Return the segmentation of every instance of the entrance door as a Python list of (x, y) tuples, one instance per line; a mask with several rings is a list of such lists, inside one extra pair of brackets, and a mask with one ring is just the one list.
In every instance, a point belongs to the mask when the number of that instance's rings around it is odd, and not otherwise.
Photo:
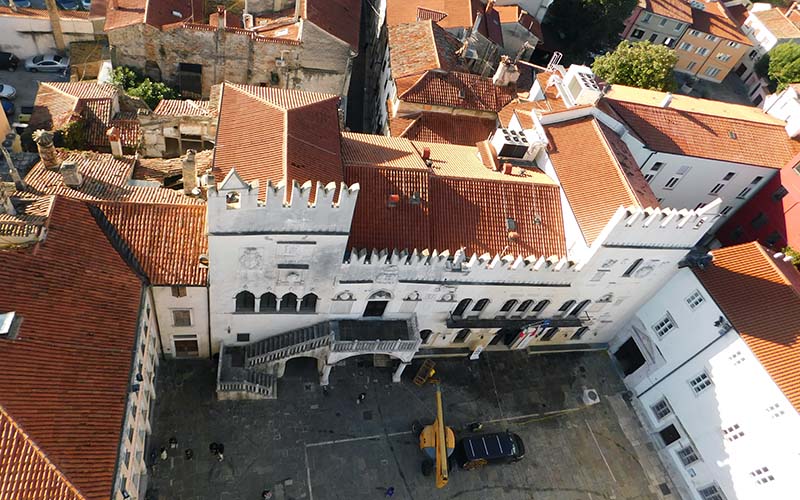
[(645, 363), (645, 359), (632, 336), (624, 343), (620, 347), (614, 354), (615, 357), (620, 364), (625, 375), (630, 375)]
[(383, 316), (385, 310), (389, 302), (385, 300), (369, 300), (363, 314), (364, 317), (379, 317)]
[(175, 335), (173, 339), (175, 350), (175, 356), (179, 358), (195, 357), (199, 357), (199, 348), (197, 339), (195, 335)]

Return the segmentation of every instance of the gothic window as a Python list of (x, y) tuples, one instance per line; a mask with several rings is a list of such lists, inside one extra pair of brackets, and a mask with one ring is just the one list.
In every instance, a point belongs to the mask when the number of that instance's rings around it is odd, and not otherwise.
[(576, 301), (574, 300), (569, 300), (562, 304), (562, 306), (557, 310), (560, 312), (565, 313), (574, 305)]
[(259, 311), (263, 313), (272, 313), (277, 312), (277, 296), (272, 293), (268, 292), (261, 295)]
[(591, 302), (590, 300), (585, 300), (581, 302), (570, 312), (569, 316), (574, 317), (578, 316)]
[(300, 304), (300, 312), (308, 313), (312, 313), (316, 312), (316, 307), (318, 298), (314, 293), (309, 293), (304, 296)]
[(535, 301), (531, 300), (524, 300), (517, 308), (517, 312), (520, 313), (525, 313), (530, 307), (533, 303)]
[(242, 291), (236, 295), (236, 301), (235, 312), (255, 312), (255, 296), (250, 292), (246, 291)]
[(533, 309), (532, 311), (535, 312), (540, 312), (542, 311), (549, 305), (550, 301), (548, 300), (543, 300), (537, 304), (536, 305)]
[(516, 305), (518, 301), (513, 299), (509, 300), (504, 303), (500, 310), (502, 312), (507, 312), (513, 309), (515, 305)]
[(452, 316), (458, 317), (462, 316), (466, 309), (468, 308), (472, 301), (472, 299), (466, 298), (461, 300), (453, 311)]
[(280, 312), (287, 313), (296, 313), (298, 300), (297, 296), (293, 293), (286, 293), (281, 299), (280, 308)]
[(475, 311), (483, 311), (489, 303), (489, 299), (484, 298), (477, 301), (475, 305), (473, 306), (472, 310)]

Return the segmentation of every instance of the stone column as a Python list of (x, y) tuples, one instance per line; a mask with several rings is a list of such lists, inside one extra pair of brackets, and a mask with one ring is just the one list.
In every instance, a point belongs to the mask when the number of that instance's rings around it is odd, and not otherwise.
[(54, 146), (53, 141), (54, 138), (53, 133), (45, 130), (39, 129), (34, 132), (32, 137), (37, 146), (38, 151), (41, 160), (45, 168), (49, 170), (58, 170), (60, 163), (57, 150)]
[(320, 378), (320, 384), (321, 386), (325, 386), (329, 385), (329, 378), (332, 366), (326, 363), (323, 367), (321, 371)]
[(395, 383), (399, 383), (401, 380), (401, 376), (404, 370), (410, 363), (411, 362), (400, 362), (400, 363), (396, 369), (392, 376), (392, 381)]

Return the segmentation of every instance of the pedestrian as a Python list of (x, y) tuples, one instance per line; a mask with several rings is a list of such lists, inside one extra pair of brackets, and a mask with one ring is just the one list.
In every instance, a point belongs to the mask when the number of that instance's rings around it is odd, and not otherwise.
[(393, 486), (389, 486), (391, 487), (388, 487), (385, 493), (386, 498), (387, 497), (391, 497), (394, 495), (395, 489)]
[(172, 449), (174, 449), (178, 447), (178, 441), (176, 437), (174, 436), (169, 439), (169, 447)]
[(212, 455), (216, 456), (219, 452), (219, 447), (218, 443), (214, 442), (211, 442), (209, 446), (209, 450)]
[(366, 393), (363, 392), (359, 394), (357, 399), (356, 404), (360, 404), (364, 401), (366, 397)]
[(192, 449), (186, 449), (184, 453), (185, 455), (186, 460), (192, 460), (194, 454)]
[(221, 443), (217, 443), (217, 458), (220, 462), (224, 460), (224, 454), (223, 456), (224, 450), (224, 445)]
[(264, 500), (268, 500), (273, 498), (273, 496), (271, 490), (267, 489), (266, 489), (262, 491), (262, 499)]
[(162, 461), (166, 461), (168, 457), (167, 449), (163, 447), (160, 448), (159, 456)]

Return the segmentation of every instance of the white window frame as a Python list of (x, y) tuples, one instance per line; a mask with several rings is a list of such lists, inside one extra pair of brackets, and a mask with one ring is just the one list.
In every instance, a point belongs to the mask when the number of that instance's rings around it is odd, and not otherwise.
[(709, 51), (708, 48), (700, 46), (695, 50), (696, 54), (697, 54), (701, 56), (705, 56)]
[(696, 62), (694, 61), (689, 61), (687, 65), (686, 69), (690, 71), (696, 66)]
[(718, 38), (715, 36), (711, 34), (707, 34), (705, 38), (707, 40), (712, 42), (717, 41)]
[(690, 35), (697, 37), (700, 37), (701, 35), (701, 33), (697, 30), (694, 29), (690, 30)]
[[(699, 496), (704, 500), (726, 500), (725, 496), (718, 484), (714, 483), (711, 483), (697, 490)], [(707, 491), (712, 489), (714, 491)]]
[(721, 70), (718, 68), (711, 66), (709, 66), (704, 72), (705, 75), (711, 78), (715, 78), (716, 76), (720, 74)]
[(731, 206), (726, 206), (720, 211), (720, 215), (724, 216), (728, 214), (734, 208)]
[(684, 23), (678, 22), (677, 22), (674, 29), (676, 30), (674, 31), (679, 31), (684, 27)]
[(716, 59), (723, 62), (728, 62), (731, 58), (733, 56), (721, 52), (716, 55)]
[(663, 338), (670, 332), (678, 328), (678, 326), (669, 312), (666, 312), (664, 316), (663, 316), (651, 326), (652, 331), (654, 332), (659, 339)]
[[(696, 449), (690, 444), (676, 450), (676, 455), (681, 464), (685, 467), (688, 467), (697, 462), (701, 460)], [(693, 460), (688, 460), (693, 457)]]
[(693, 46), (690, 43), (686, 42), (682, 42), (679, 47), (680, 49), (688, 52), (692, 50)]
[(646, 12), (642, 19), (642, 22), (645, 23), (649, 23), (652, 18), (653, 17), (651, 13), (647, 12)]
[(745, 199), (747, 195), (753, 190), (749, 187), (744, 187), (736, 197), (738, 199)]
[(649, 407), (654, 416), (657, 422), (661, 421), (673, 413), (670, 405), (665, 397), (659, 400)]
[(705, 303), (705, 299), (703, 295), (699, 290), (695, 289), (689, 296), (687, 296), (685, 300), (690, 309), (694, 311), (701, 305)]
[(690, 379), (687, 382), (695, 395), (698, 395), (702, 393), (707, 389), (713, 385), (713, 381), (707, 371), (708, 370), (704, 370), (698, 374)]

